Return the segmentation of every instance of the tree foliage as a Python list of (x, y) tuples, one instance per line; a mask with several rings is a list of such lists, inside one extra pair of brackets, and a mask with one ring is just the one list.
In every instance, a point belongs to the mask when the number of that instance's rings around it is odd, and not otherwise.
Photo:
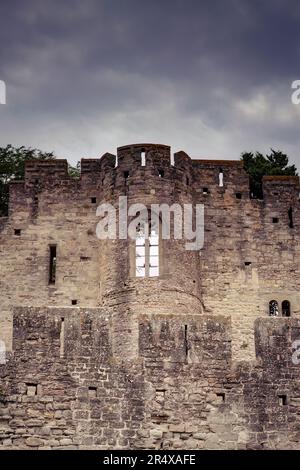
[[(8, 212), (9, 183), (14, 180), (23, 180), (25, 175), (25, 162), (29, 160), (52, 160), (56, 158), (52, 152), (44, 152), (38, 149), (27, 148), (23, 146), (17, 148), (10, 145), (5, 146), (7, 147), (0, 147), (0, 216), (6, 216)], [(73, 167), (69, 166), (69, 174), (73, 177), (79, 176), (80, 172), (77, 167)]]
[(271, 149), (271, 153), (266, 155), (259, 152), (251, 153), (253, 152), (246, 152), (242, 153), (241, 158), (244, 163), (244, 167), (250, 178), (250, 192), (252, 197), (255, 198), (262, 199), (263, 196), (262, 191), (262, 180), (263, 176), (280, 175), (285, 175), (292, 176), (297, 175), (297, 170), (294, 164), (290, 165), (288, 156), (282, 152)]
[(80, 162), (77, 162), (76, 166), (74, 167), (70, 165), (69, 165), (68, 169), (69, 175), (73, 178), (79, 178), (80, 176), (80, 171), (81, 165), (80, 167)]

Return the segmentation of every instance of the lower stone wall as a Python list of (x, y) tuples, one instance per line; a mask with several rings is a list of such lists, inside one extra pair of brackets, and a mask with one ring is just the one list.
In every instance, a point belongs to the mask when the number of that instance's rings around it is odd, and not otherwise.
[[(292, 363), (293, 341), (300, 338), (300, 320), (289, 318), (262, 318), (256, 320), (254, 333), (256, 352), (256, 362), (232, 362), (231, 345), (231, 323), (228, 317), (203, 316), (141, 315), (134, 317), (128, 313), (128, 327), (123, 329), (124, 345), (122, 349), (122, 329), (115, 327), (121, 316), (101, 309), (17, 308), (14, 314), (14, 351), (6, 365), (0, 366), (0, 448), (35, 449), (105, 449), (109, 448), (130, 449), (300, 449), (300, 389), (300, 366)], [(126, 357), (126, 348), (130, 343), (131, 336), (134, 344)], [(124, 326), (127, 320), (124, 312)]]

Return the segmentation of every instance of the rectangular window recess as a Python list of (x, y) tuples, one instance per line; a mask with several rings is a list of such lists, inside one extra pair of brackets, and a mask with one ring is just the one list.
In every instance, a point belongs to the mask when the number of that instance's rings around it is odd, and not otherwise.
[(252, 263), (250, 261), (246, 261), (245, 264), (245, 266), (250, 266)]
[(97, 198), (95, 197), (91, 197), (91, 202), (92, 204), (96, 204), (97, 202)]
[(278, 395), (279, 403), (280, 406), (286, 406), (288, 404), (287, 395), (283, 394), (282, 395)]
[(91, 260), (91, 258), (87, 256), (80, 256), (80, 261), (85, 261), (83, 262)]
[(14, 229), (14, 235), (17, 236), (21, 236), (21, 229)]
[(78, 304), (78, 300), (76, 299), (74, 299), (71, 301), (72, 305), (77, 305)]
[(37, 384), (31, 383), (26, 383), (26, 394), (29, 396), (33, 396), (37, 395)]
[(221, 393), (216, 393), (217, 398), (219, 403), (221, 403), (225, 402), (225, 393), (223, 392), (219, 392)]
[(89, 387), (88, 390), (88, 396), (91, 398), (96, 398), (97, 396), (97, 387)]
[(272, 221), (274, 224), (279, 222), (279, 219), (277, 217), (273, 217), (272, 220)]

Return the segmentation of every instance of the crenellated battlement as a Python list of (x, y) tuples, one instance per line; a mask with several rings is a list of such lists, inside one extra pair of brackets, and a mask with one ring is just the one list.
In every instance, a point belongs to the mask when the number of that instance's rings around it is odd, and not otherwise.
[(170, 146), (157, 144), (142, 143), (140, 144), (135, 144), (119, 147), (118, 147), (117, 151), (118, 163), (126, 158), (132, 158), (135, 162), (140, 164), (144, 166), (153, 165), (166, 159), (166, 163), (170, 164), (172, 162), (170, 161), (171, 155)]
[(297, 176), (267, 176), (263, 177), (262, 185), (264, 200), (269, 204), (289, 204), (294, 206), (299, 204), (299, 194), (300, 190), (299, 177)]
[(63, 159), (57, 159), (53, 160), (29, 160), (25, 162), (25, 182), (27, 187), (31, 186), (38, 185), (41, 179), (48, 179), (53, 182), (57, 180), (63, 180), (68, 179), (68, 164), (67, 160)]
[(81, 158), (81, 166), (80, 164), (81, 172), (81, 176), (92, 173), (99, 173), (101, 170), (100, 159), (87, 159), (83, 158), (82, 160)]
[[(164, 180), (174, 180), (186, 187), (191, 185), (195, 191), (199, 192), (199, 186), (209, 189), (212, 194), (219, 185), (219, 176), (221, 172), (224, 190), (241, 192), (245, 198), (249, 193), (249, 177), (244, 170), (242, 160), (221, 160), (193, 159), (183, 151), (176, 152), (172, 162), (170, 146), (157, 144), (143, 143), (118, 147), (116, 156), (107, 152), (99, 159), (82, 158), (81, 163), (81, 175), (80, 182), (85, 187), (89, 185), (100, 187), (105, 181), (111, 188), (115, 185), (122, 187), (123, 180), (135, 174), (139, 174), (139, 185), (143, 179), (146, 185), (150, 174), (152, 180), (155, 175), (159, 178), (162, 185)], [(25, 188), (29, 189), (34, 188), (43, 183), (70, 185), (70, 178), (68, 174), (68, 164), (66, 160), (34, 160), (25, 162)], [(290, 191), (296, 193), (299, 189), (299, 176), (269, 176), (263, 178), (263, 192), (270, 197), (276, 190)], [(135, 181), (129, 179), (126, 183), (127, 187)]]

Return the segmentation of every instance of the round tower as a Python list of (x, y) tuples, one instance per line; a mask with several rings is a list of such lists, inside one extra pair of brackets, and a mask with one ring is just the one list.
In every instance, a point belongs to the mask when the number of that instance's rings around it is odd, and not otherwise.
[[(150, 224), (150, 237), (146, 241), (144, 234), (139, 242), (123, 235), (128, 232), (122, 225), (120, 238), (120, 226), (117, 227), (116, 239), (100, 240), (101, 300), (103, 306), (121, 306), (134, 313), (173, 314), (193, 313), (198, 314), (202, 312), (202, 307), (199, 277), (199, 250), (188, 250), (184, 230), (184, 210), (186, 206), (193, 207), (193, 185), (191, 159), (183, 152), (176, 153), (174, 164), (171, 164), (170, 146), (153, 144), (134, 144), (118, 148), (115, 162), (106, 155), (101, 166), (102, 181), (100, 204), (109, 203), (117, 209), (117, 223), (121, 209), (124, 216), (125, 210), (130, 213), (133, 204), (142, 204), (150, 218), (151, 210), (155, 213), (159, 221), (159, 227)], [(170, 215), (170, 236), (168, 240), (168, 220)], [(128, 215), (127, 225), (135, 218)], [(182, 233), (180, 238), (180, 224), (182, 224)]]

